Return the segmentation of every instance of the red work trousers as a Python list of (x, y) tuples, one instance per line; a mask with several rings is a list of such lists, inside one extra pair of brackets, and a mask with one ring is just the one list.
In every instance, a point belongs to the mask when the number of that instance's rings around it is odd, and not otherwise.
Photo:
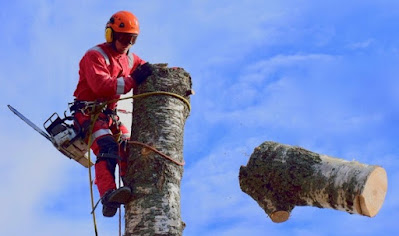
[[(94, 123), (94, 125), (91, 136), (92, 143), (91, 148), (93, 152), (97, 157), (95, 165), (95, 182), (98, 188), (99, 193), (101, 198), (107, 191), (116, 189), (115, 178), (115, 168), (118, 163), (120, 168), (119, 170), (122, 177), (126, 174), (128, 153), (126, 147), (122, 147), (120, 140), (129, 139), (130, 134), (128, 132), (127, 128), (119, 121), (117, 115), (112, 115), (116, 118), (112, 119), (110, 115), (100, 113), (97, 120)], [(87, 129), (89, 133), (91, 122), (91, 116), (87, 114), (83, 114), (82, 112), (76, 112), (75, 117), (80, 126)], [(88, 142), (88, 135), (87, 133), (85, 141)]]

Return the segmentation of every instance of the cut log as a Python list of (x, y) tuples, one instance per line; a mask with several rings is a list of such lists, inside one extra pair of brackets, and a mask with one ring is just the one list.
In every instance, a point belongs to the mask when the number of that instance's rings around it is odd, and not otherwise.
[[(176, 163), (183, 163), (183, 143), (184, 125), (190, 111), (189, 96), (192, 92), (192, 84), (190, 75), (181, 68), (169, 68), (164, 64), (157, 64), (153, 75), (149, 78), (134, 91), (135, 96), (160, 91), (171, 93), (181, 96), (181, 98), (164, 94), (155, 94), (134, 99), (131, 140), (130, 153), (128, 161), (128, 172), (124, 183), (131, 187), (133, 196), (131, 201), (126, 205), (125, 220), (125, 235), (181, 235), (185, 225), (181, 218), (180, 201), (180, 185), (184, 167)], [(136, 144), (144, 142), (145, 146)]]
[(240, 188), (253, 198), (273, 221), (277, 223), (287, 221), (294, 206), (314, 206), (320, 208), (330, 208), (347, 212), (353, 214), (358, 214), (371, 217), (375, 216), (381, 208), (384, 201), (387, 189), (387, 175), (384, 169), (378, 166), (362, 164), (355, 161), (348, 161), (319, 154), (306, 150), (300, 147), (281, 144), (274, 142), (265, 142), (255, 149), (248, 162), (247, 166), (241, 166), (239, 174)]

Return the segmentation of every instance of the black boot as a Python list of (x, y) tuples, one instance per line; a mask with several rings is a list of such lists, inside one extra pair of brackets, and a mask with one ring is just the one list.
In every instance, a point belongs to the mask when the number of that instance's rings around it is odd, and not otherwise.
[(102, 200), (103, 208), (103, 215), (106, 217), (112, 217), (116, 214), (117, 210), (121, 204), (127, 204), (130, 199), (131, 195), (131, 191), (129, 187), (124, 186), (118, 189), (109, 191), (104, 195)]
[(120, 204), (105, 202), (107, 201), (102, 201), (103, 207), (102, 211), (103, 215), (103, 216), (108, 217), (112, 217), (116, 214), (118, 207), (119, 209)]

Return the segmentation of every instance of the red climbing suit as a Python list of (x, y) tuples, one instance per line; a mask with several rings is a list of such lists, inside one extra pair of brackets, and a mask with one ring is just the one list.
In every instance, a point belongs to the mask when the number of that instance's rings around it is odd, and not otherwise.
[[(80, 68), (79, 72), (80, 78), (76, 89), (74, 95), (78, 101), (108, 101), (119, 98), (121, 94), (125, 94), (137, 86), (130, 75), (138, 66), (146, 62), (133, 53), (123, 54), (117, 53), (112, 47), (110, 43), (104, 43), (94, 47), (86, 52), (79, 64)], [(95, 165), (95, 173), (96, 183), (101, 197), (109, 190), (116, 189), (114, 173), (118, 155), (123, 160), (119, 162), (122, 177), (126, 172), (126, 165), (127, 153), (121, 147), (115, 138), (119, 133), (123, 139), (128, 139), (130, 135), (126, 127), (120, 122), (118, 117), (114, 111), (118, 103), (114, 102), (107, 106), (106, 111), (100, 114), (93, 127), (92, 138), (93, 142), (91, 148), (97, 157), (97, 161)], [(74, 116), (82, 127), (90, 123), (91, 116), (83, 111), (77, 111)]]

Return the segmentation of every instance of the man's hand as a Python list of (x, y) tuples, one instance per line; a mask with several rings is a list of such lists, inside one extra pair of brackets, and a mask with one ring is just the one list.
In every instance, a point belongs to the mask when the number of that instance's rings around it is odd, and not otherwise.
[(145, 79), (151, 75), (152, 75), (154, 68), (150, 63), (146, 62), (145, 64), (139, 66), (135, 69), (131, 75), (131, 76), (135, 81), (137, 85), (141, 84)]

